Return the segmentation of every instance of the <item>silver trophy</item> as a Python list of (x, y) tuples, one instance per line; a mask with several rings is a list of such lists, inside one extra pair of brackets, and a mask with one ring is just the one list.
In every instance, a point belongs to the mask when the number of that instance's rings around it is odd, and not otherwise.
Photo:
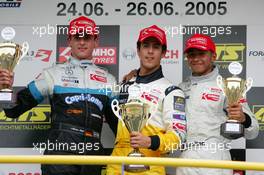
[[(233, 104), (239, 102), (240, 99), (246, 96), (246, 92), (252, 87), (253, 82), (252, 78), (247, 78), (249, 79), (245, 80), (237, 76), (239, 74), (242, 72), (242, 65), (238, 62), (233, 62), (229, 65), (228, 69), (231, 74), (234, 76), (223, 79), (220, 75), (217, 78), (217, 84), (219, 88), (221, 88), (224, 93), (225, 97), (226, 95), (228, 105)], [(232, 120), (228, 119), (225, 123), (221, 124), (220, 134), (226, 138), (231, 139), (236, 139), (244, 136), (244, 127), (241, 123), (236, 120)]]
[[(11, 41), (14, 38), (15, 34), (15, 30), (10, 27), (6, 27), (2, 30), (1, 34), (5, 41), (1, 43), (0, 44), (0, 68), (2, 69), (6, 69), (12, 72), (17, 64), (18, 64), (20, 59), (24, 57), (27, 54), (29, 47), (28, 43), (26, 42), (23, 43), (22, 46)], [(13, 100), (12, 95), (13, 91), (12, 91), (11, 87), (10, 87), (3, 85), (4, 86), (0, 86), (0, 102), (3, 103), (11, 103)]]
[[(130, 133), (134, 131), (137, 132), (141, 132), (144, 126), (148, 124), (148, 120), (152, 117), (150, 111), (155, 111), (156, 109), (147, 104), (142, 102), (139, 97), (140, 97), (140, 88), (137, 86), (133, 86), (133, 85), (129, 87), (129, 99), (127, 103), (120, 105), (119, 104), (118, 100), (113, 100), (111, 105), (114, 113), (119, 119), (122, 122), (123, 126), (127, 128), (127, 129)], [(125, 165), (124, 167), (125, 171), (132, 172), (142, 172), (150, 169), (148, 165), (133, 165), (129, 164), (131, 165)], [(144, 154), (140, 152), (138, 148), (134, 149), (133, 150), (133, 151), (128, 154), (128, 156), (133, 157), (142, 157), (146, 156)]]

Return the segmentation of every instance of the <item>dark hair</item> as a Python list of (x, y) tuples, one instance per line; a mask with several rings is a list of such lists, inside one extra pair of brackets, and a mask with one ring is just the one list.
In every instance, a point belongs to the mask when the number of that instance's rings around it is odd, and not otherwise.
[[(162, 45), (162, 52), (166, 52), (167, 50), (167, 46), (166, 45)], [(141, 42), (139, 40), (137, 43), (137, 49), (140, 50)]]

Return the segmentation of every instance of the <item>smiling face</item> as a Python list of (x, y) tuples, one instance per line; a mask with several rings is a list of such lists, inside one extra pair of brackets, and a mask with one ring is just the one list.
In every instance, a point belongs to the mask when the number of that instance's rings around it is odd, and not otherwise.
[(216, 56), (216, 54), (209, 51), (205, 51), (197, 49), (189, 49), (185, 54), (185, 55), (187, 58), (188, 64), (190, 67), (192, 71), (193, 76), (200, 76), (205, 75), (211, 72), (213, 67), (213, 60), (215, 60)]
[(80, 60), (87, 59), (91, 60), (92, 59), (92, 55), (94, 48), (96, 48), (98, 45), (98, 37), (94, 35), (87, 35), (87, 34), (83, 36), (76, 34), (78, 35), (70, 36), (68, 40), (69, 43), (68, 43), (71, 48), (71, 50), (72, 56)]
[(165, 56), (166, 51), (163, 50), (159, 40), (154, 37), (151, 37), (147, 38), (141, 42), (139, 47), (137, 51), (140, 59), (140, 75), (146, 75), (151, 73), (157, 70), (160, 66), (160, 64), (161, 58)]

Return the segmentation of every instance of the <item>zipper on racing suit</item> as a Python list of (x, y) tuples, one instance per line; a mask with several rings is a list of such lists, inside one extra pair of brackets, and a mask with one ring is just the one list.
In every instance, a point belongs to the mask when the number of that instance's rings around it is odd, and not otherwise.
[[(87, 67), (80, 67), (82, 70), (84, 74), (84, 78), (83, 82), (84, 81), (85, 94), (87, 97), (88, 92), (87, 89), (89, 86), (90, 85), (88, 79), (89, 77), (88, 76), (90, 73), (90, 65), (87, 65)], [(87, 100), (85, 100), (85, 128), (90, 128), (91, 119), (90, 118), (91, 115), (90, 112), (89, 104)], [(84, 137), (84, 143), (85, 145), (87, 141), (87, 137)], [(87, 152), (87, 151), (85, 148), (84, 153), (85, 156)], [(89, 118), (89, 123), (88, 121)]]

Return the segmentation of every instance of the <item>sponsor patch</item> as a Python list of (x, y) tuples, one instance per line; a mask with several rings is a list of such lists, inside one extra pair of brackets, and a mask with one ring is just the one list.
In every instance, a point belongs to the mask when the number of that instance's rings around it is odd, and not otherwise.
[(158, 97), (153, 95), (146, 92), (143, 92), (141, 96), (142, 98), (146, 99), (146, 100), (151, 102), (155, 104), (159, 103), (158, 102)]
[(74, 78), (68, 77), (62, 77), (61, 81), (65, 83), (74, 83), (78, 84), (79, 82), (79, 80)]
[(79, 109), (70, 109), (66, 110), (67, 115), (68, 114), (72, 114), (79, 115), (83, 113), (83, 110)]
[(68, 67), (65, 68), (65, 74), (68, 75), (73, 75), (73, 67), (68, 66)]
[(177, 129), (185, 131), (186, 129), (186, 125), (182, 124), (183, 123), (173, 122), (173, 129)]
[(173, 104), (174, 106), (174, 110), (178, 110), (184, 112), (185, 110), (185, 99), (183, 97), (175, 96), (174, 95), (174, 100)]
[(219, 101), (220, 97), (220, 95), (218, 94), (212, 94), (204, 93), (202, 94), (202, 98), (203, 100), (214, 101)]
[(105, 75), (105, 72), (99, 70), (95, 70), (95, 73), (101, 75)]
[(82, 94), (78, 95), (70, 96), (65, 97), (65, 102), (68, 104), (76, 103), (84, 101), (87, 101), (93, 103), (98, 106), (98, 107), (102, 112), (103, 106), (103, 104), (99, 99), (95, 97), (90, 95), (91, 94)]
[(107, 82), (107, 78), (99, 75), (94, 74), (90, 74), (90, 79), (92, 80), (101, 82), (106, 83)]
[(213, 93), (219, 93), (219, 95), (222, 91), (220, 88), (212, 87), (211, 86), (210, 91)]
[(186, 119), (185, 115), (181, 114), (173, 114), (173, 119), (183, 120), (187, 120)]

